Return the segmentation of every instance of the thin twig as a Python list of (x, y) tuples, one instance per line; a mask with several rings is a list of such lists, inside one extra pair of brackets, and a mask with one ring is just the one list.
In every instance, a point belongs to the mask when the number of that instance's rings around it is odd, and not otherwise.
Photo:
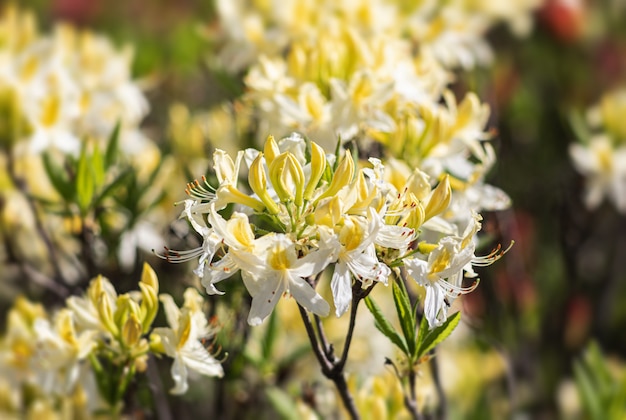
[(152, 354), (148, 359), (148, 367), (146, 372), (149, 382), (149, 387), (152, 393), (153, 400), (157, 418), (161, 420), (171, 420), (173, 419), (170, 406), (169, 405), (167, 397), (164, 391), (162, 382), (154, 356)]
[(408, 374), (409, 384), (409, 395), (405, 394), (404, 399), (404, 403), (405, 407), (409, 412), (411, 416), (414, 420), (421, 420), (425, 417), (419, 412), (417, 401), (416, 388), (416, 381), (417, 375), (415, 369), (410, 369)]
[[(321, 348), (317, 337), (314, 330), (313, 325), (306, 311), (299, 303), (298, 306), (310, 342), (314, 353), (320, 365), (323, 374), (334, 383), (345, 408), (348, 412), (352, 420), (356, 420), (360, 419), (354, 400), (348, 388), (343, 369), (336, 369), (337, 364), (328, 359), (335, 359), (334, 354), (327, 356)], [(323, 329), (321, 324), (318, 326)]]
[(298, 307), (310, 342), (314, 353), (321, 367), (323, 374), (328, 377), (330, 373), (332, 368), (324, 353), (320, 347), (317, 337), (313, 328), (313, 326), (305, 308), (304, 308), (298, 303)]
[(36, 231), (43, 241), (47, 250), (49, 259), (53, 269), (55, 277), (61, 284), (67, 284), (59, 264), (59, 260), (53, 243), (50, 237), (46, 231), (34, 201), (30, 194), (28, 186), (25, 181), (18, 176), (15, 170), (15, 165), (13, 155), (10, 151), (7, 155), (7, 165), (8, 173), (12, 182), (25, 197), (35, 222)]
[[(356, 322), (356, 316), (359, 303), (361, 299), (357, 293), (353, 293), (353, 300), (351, 306), (349, 326), (341, 358), (335, 365), (335, 369), (343, 370), (346, 362), (353, 335), (354, 330)], [(355, 286), (360, 288), (360, 285), (355, 284)]]
[(34, 268), (27, 264), (19, 262), (19, 268), (32, 282), (41, 286), (55, 294), (58, 298), (63, 299), (67, 298), (70, 294), (69, 290), (66, 286), (59, 282), (55, 282), (53, 279), (38, 271)]
[(334, 350), (333, 345), (329, 343), (326, 337), (321, 320), (319, 316), (314, 314), (314, 318), (317, 329), (317, 333), (319, 337), (320, 344), (324, 353), (328, 360), (332, 363), (334, 360)]
[(445, 393), (442, 385), (440, 373), (436, 355), (435, 354), (436, 348), (431, 351), (431, 356), (429, 362), (431, 369), (434, 385), (435, 383), (436, 392), (438, 397), (439, 403), (438, 407), (436, 411), (436, 417), (440, 419), (445, 419), (447, 416), (447, 402)]

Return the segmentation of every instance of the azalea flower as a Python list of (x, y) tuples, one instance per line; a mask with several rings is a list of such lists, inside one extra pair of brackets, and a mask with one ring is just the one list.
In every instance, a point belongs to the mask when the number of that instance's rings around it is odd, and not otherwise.
[(427, 261), (417, 258), (411, 258), (404, 260), (408, 275), (427, 290), (424, 305), (424, 314), (431, 328), (441, 325), (447, 319), (447, 309), (451, 303), (450, 299), (454, 299), (460, 295), (469, 293), (477, 287), (478, 281), (469, 287), (462, 287), (463, 273), (463, 268), (472, 261), (474, 254), (474, 244), (461, 248), (461, 241), (452, 237), (444, 237), (435, 249), (429, 253)]
[(295, 244), (287, 235), (271, 233), (259, 239), (256, 246), (259, 255), (234, 250), (230, 251), (233, 260), (244, 273), (245, 284), (252, 297), (252, 302), (248, 319), (249, 325), (259, 325), (271, 312), (282, 295), (291, 295), (304, 308), (320, 316), (327, 316), (330, 309), (329, 305), (306, 280), (321, 272), (330, 262), (333, 250), (328, 248), (313, 251), (302, 257), (298, 257)]
[[(151, 337), (153, 346), (174, 359), (171, 372), (175, 385), (170, 392), (174, 394), (184, 394), (188, 388), (188, 369), (207, 376), (219, 377), (223, 376), (223, 367), (203, 345), (202, 339), (210, 338), (215, 334), (215, 330), (208, 323), (196, 301), (194, 305), (194, 299), (187, 298), (184, 306), (179, 309), (176, 305), (172, 297), (166, 294), (161, 294), (160, 299), (163, 305), (169, 327), (154, 328)], [(185, 295), (197, 295), (196, 289), (187, 289), (193, 291)]]
[(374, 246), (374, 242), (381, 227), (374, 210), (370, 209), (370, 220), (356, 216), (348, 216), (343, 219), (343, 226), (339, 232), (337, 240), (339, 247), (337, 260), (331, 281), (331, 287), (335, 304), (337, 317), (341, 316), (347, 309), (352, 299), (352, 278), (356, 279), (361, 282), (363, 288), (369, 287), (374, 281), (381, 282), (386, 285), (391, 271), (388, 266), (378, 260)]
[(46, 393), (52, 392), (55, 388), (59, 393), (70, 393), (78, 378), (80, 361), (84, 360), (96, 345), (97, 330), (85, 330), (77, 334), (74, 326), (73, 315), (70, 310), (65, 309), (56, 314), (54, 326), (46, 319), (40, 318), (35, 321), (34, 328), (37, 344), (33, 362), (39, 378), (39, 384)]
[(593, 138), (587, 146), (577, 143), (571, 145), (569, 151), (575, 167), (586, 179), (586, 189), (584, 199), (585, 205), (592, 210), (597, 208), (605, 197), (609, 198), (621, 213), (626, 213), (626, 145), (614, 146), (608, 137), (600, 135)]

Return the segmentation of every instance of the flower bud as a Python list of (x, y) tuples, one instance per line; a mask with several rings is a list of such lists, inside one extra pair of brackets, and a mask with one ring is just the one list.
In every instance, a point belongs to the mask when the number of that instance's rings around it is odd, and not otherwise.
[(315, 210), (314, 217), (314, 223), (317, 225), (325, 225), (332, 228), (340, 222), (343, 216), (342, 207), (342, 200), (337, 196), (333, 197), (323, 201)]
[(351, 155), (347, 152), (334, 173), (331, 183), (328, 188), (317, 200), (318, 201), (323, 198), (333, 196), (342, 188), (347, 185), (351, 182), (354, 174), (354, 162)]
[(268, 211), (272, 214), (277, 214), (280, 210), (267, 191), (267, 182), (266, 175), (263, 163), (263, 153), (259, 153), (250, 166), (248, 177), (248, 181), (251, 188), (265, 205)]
[(444, 177), (436, 188), (432, 193), (425, 209), (425, 220), (427, 220), (447, 209), (451, 200), (451, 189), (449, 179), (449, 175), (445, 175)]
[(113, 315), (113, 320), (118, 328), (121, 329), (131, 314), (136, 314), (134, 315), (139, 316), (140, 310), (139, 305), (133, 300), (129, 294), (122, 294), (117, 299), (117, 307)]
[(133, 313), (132, 312), (122, 327), (121, 338), (123, 343), (129, 348), (136, 346), (139, 342), (142, 334), (142, 326), (136, 314)]
[(273, 136), (269, 135), (266, 140), (264, 147), (264, 154), (268, 167), (281, 152)]
[(326, 168), (326, 158), (324, 149), (315, 143), (311, 141), (311, 160), (310, 164), (311, 170), (310, 176), (304, 192), (304, 200), (310, 200)]
[(276, 157), (269, 168), (270, 179), (275, 190), (281, 201), (285, 202), (294, 201), (297, 206), (303, 205), (304, 181), (304, 175), (302, 167), (295, 157), (290, 152), (285, 152)]
[(105, 328), (107, 330), (114, 336), (118, 336), (119, 330), (113, 319), (113, 310), (109, 299), (106, 293), (102, 292), (97, 300), (96, 308), (101, 322)]
[(158, 311), (158, 295), (155, 291), (154, 288), (143, 283), (139, 283), (140, 288), (142, 297), (140, 311), (140, 317), (142, 324), (142, 331), (147, 334), (155, 318)]

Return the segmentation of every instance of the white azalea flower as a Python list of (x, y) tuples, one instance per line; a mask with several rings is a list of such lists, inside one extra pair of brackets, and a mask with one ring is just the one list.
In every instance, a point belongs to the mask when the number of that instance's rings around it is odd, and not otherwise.
[(327, 248), (311, 252), (305, 256), (298, 258), (295, 243), (283, 234), (275, 234), (271, 233), (258, 240), (255, 248), (258, 255), (245, 251), (229, 250), (230, 256), (244, 273), (245, 284), (253, 298), (248, 319), (249, 325), (259, 325), (271, 312), (281, 296), (286, 293), (294, 297), (299, 304), (308, 310), (320, 316), (327, 316), (330, 309), (329, 305), (314, 289), (305, 279), (314, 276), (323, 270), (329, 263), (333, 251)]
[(165, 353), (174, 359), (171, 371), (175, 384), (174, 388), (169, 391), (173, 394), (184, 394), (188, 388), (188, 369), (207, 376), (214, 376), (219, 377), (223, 376), (223, 369), (220, 363), (209, 353), (200, 340), (214, 335), (214, 331), (209, 326), (204, 315), (198, 306), (194, 307), (191, 300), (187, 298), (184, 307), (180, 310), (169, 295), (163, 294), (159, 297), (163, 304), (169, 328), (155, 328), (153, 332), (161, 341)]
[(362, 217), (348, 216), (344, 217), (344, 224), (339, 233), (337, 238), (339, 249), (337, 260), (331, 282), (331, 287), (335, 304), (337, 316), (341, 316), (348, 308), (352, 299), (352, 277), (358, 279), (364, 288), (368, 287), (375, 281), (386, 284), (391, 271), (384, 263), (379, 262), (375, 252), (374, 242), (381, 227), (381, 222), (374, 210), (370, 208), (370, 220)]
[(40, 318), (35, 321), (34, 326), (37, 343), (33, 361), (40, 385), (47, 392), (52, 392), (69, 393), (78, 380), (79, 368), (79, 363), (87, 357), (96, 344), (95, 337), (99, 332), (95, 330), (85, 330), (77, 334), (74, 327), (73, 313), (69, 310), (65, 309), (56, 314), (54, 326), (46, 319)]
[(185, 208), (180, 217), (185, 217), (190, 223), (194, 230), (202, 236), (203, 240), (202, 246), (192, 249), (184, 251), (177, 251), (166, 248), (163, 255), (156, 254), (161, 258), (169, 262), (178, 263), (189, 261), (198, 258), (198, 265), (193, 271), (198, 277), (203, 278), (217, 250), (221, 243), (222, 238), (211, 228), (207, 227), (198, 211), (199, 207), (206, 208), (205, 204), (198, 204), (196, 200), (184, 200)]
[(586, 190), (584, 198), (585, 204), (588, 208), (593, 210), (599, 206), (604, 197), (609, 197), (620, 213), (626, 213), (626, 146), (614, 147), (607, 136), (595, 136), (586, 147), (580, 144), (571, 144), (569, 151), (575, 167), (586, 179)]
[(438, 246), (429, 255), (427, 261), (416, 258), (409, 258), (404, 261), (408, 274), (426, 289), (426, 298), (424, 304), (424, 314), (431, 328), (441, 325), (447, 317), (447, 307), (451, 304), (450, 300), (474, 290), (477, 286), (478, 282), (469, 287), (462, 287), (463, 270), (466, 265), (471, 263), (474, 253), (474, 246), (471, 242), (464, 247), (458, 238), (446, 237), (440, 241)]

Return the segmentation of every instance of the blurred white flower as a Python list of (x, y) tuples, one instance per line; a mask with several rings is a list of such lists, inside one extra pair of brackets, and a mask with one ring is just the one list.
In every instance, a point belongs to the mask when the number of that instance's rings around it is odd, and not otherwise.
[(569, 152), (575, 167), (585, 178), (586, 188), (584, 199), (586, 206), (590, 209), (596, 209), (606, 196), (610, 199), (621, 213), (626, 213), (626, 146), (615, 146), (607, 136), (599, 135), (590, 140), (588, 146), (577, 143), (570, 145)]

